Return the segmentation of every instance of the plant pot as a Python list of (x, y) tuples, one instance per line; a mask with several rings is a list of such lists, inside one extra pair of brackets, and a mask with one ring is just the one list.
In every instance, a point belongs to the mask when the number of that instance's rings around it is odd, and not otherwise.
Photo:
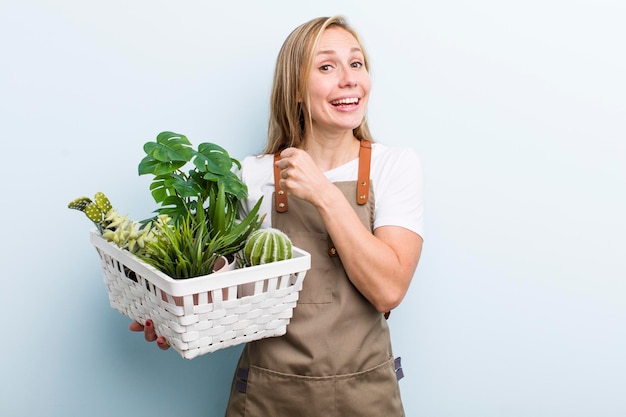
[(216, 261), (216, 262), (213, 269), (213, 273), (223, 272), (230, 271), (236, 269), (237, 265), (237, 261), (234, 257), (231, 259), (226, 258), (228, 257), (222, 256)]
[[(236, 259), (229, 260), (227, 257), (221, 256), (216, 262), (213, 270), (213, 274), (230, 271), (236, 269)], [(184, 306), (184, 301), (183, 297), (179, 296), (171, 296), (176, 306)], [(222, 300), (228, 300), (228, 293), (227, 288), (222, 288)], [(194, 293), (193, 298), (194, 305), (199, 305), (199, 295)], [(161, 290), (161, 297), (163, 301), (167, 302), (167, 294)], [(212, 294), (209, 294), (208, 300), (212, 303)], [(249, 292), (245, 295), (249, 295), (253, 294)], [(249, 285), (248, 283), (243, 285)]]

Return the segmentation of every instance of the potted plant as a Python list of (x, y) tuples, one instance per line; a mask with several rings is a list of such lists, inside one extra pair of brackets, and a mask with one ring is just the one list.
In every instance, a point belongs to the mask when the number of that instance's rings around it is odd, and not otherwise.
[[(201, 143), (196, 151), (185, 136), (171, 132), (161, 132), (155, 142), (147, 142), (144, 146), (145, 156), (138, 166), (139, 175), (154, 175), (150, 188), (154, 200), (162, 206), (155, 211), (171, 218), (175, 227), (169, 227), (170, 223), (156, 222), (156, 239), (148, 243), (149, 255), (146, 261), (171, 276), (177, 278), (185, 278), (210, 274), (220, 256), (228, 257), (231, 263), (234, 256), (242, 249), (249, 234), (258, 229), (263, 221), (258, 215), (261, 199), (243, 220), (237, 222), (238, 202), (247, 196), (247, 188), (232, 170), (234, 165), (241, 169), (240, 163), (229, 155), (225, 149), (213, 143)], [(194, 167), (188, 171), (182, 170), (190, 164)]]
[(186, 136), (167, 131), (159, 134), (154, 142), (147, 142), (144, 146), (145, 155), (138, 167), (139, 175), (153, 175), (153, 180), (150, 186), (153, 199), (161, 206), (155, 210), (158, 215), (139, 223), (130, 221), (119, 215), (103, 193), (96, 193), (94, 202), (85, 197), (74, 200), (68, 207), (82, 210), (93, 221), (103, 237), (116, 243), (119, 247), (129, 250), (144, 261), (170, 276), (179, 279), (206, 275), (213, 272), (215, 264), (222, 256), (234, 263), (234, 257), (243, 247), (248, 236), (260, 227), (263, 218), (258, 215), (261, 199), (241, 221), (237, 220), (238, 202), (247, 195), (247, 188), (232, 170), (234, 165), (240, 169), (240, 163), (229, 155), (225, 149), (213, 143), (202, 143), (195, 150)]
[[(212, 143), (201, 143), (196, 150), (184, 135), (166, 131), (159, 134), (155, 141), (144, 143), (145, 155), (138, 167), (139, 175), (153, 175), (149, 190), (158, 206), (153, 217), (137, 222), (120, 215), (103, 193), (95, 193), (94, 200), (84, 197), (73, 200), (68, 207), (84, 212), (97, 227), (91, 234), (91, 240), (99, 253), (112, 307), (134, 320), (142, 322), (151, 317), (157, 331), (164, 336), (181, 355), (187, 359), (225, 347), (256, 339), (284, 334), (298, 297), (306, 271), (310, 268), (310, 254), (291, 245), (287, 237), (274, 229), (260, 229), (264, 217), (259, 215), (260, 200), (244, 218), (238, 219), (239, 201), (247, 196), (247, 188), (232, 169), (241, 165), (224, 148)], [(215, 264), (227, 258), (234, 270), (214, 274)], [(251, 246), (244, 252), (246, 244)]]

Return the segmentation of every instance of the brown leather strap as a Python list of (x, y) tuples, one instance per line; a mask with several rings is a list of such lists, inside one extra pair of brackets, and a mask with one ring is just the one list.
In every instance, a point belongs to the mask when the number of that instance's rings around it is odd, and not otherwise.
[[(364, 140), (360, 140), (359, 161), (357, 185), (357, 204), (361, 205), (366, 204), (369, 198), (370, 171), (371, 157), (371, 142)], [(275, 194), (275, 208), (277, 212), (282, 213), (286, 212), (288, 209), (288, 204), (287, 195), (284, 190), (280, 187), (280, 171), (276, 165), (276, 162), (280, 160), (280, 154), (276, 153), (274, 156), (274, 172)]]
[(276, 153), (274, 156), (274, 171), (275, 193), (275, 207), (277, 212), (281, 213), (286, 212), (288, 208), (287, 195), (284, 190), (283, 191), (279, 184), (280, 176), (280, 171), (276, 164), (280, 159), (280, 154)]
[[(357, 204), (362, 205), (366, 204), (369, 199), (370, 170), (371, 160), (371, 142), (362, 139), (360, 142), (359, 162), (357, 186)], [(384, 313), (384, 317), (387, 321), (391, 312), (389, 311)]]
[(357, 186), (357, 202), (359, 205), (363, 205), (368, 202), (369, 196), (370, 170), (371, 154), (371, 142), (364, 140), (360, 140), (359, 162)]

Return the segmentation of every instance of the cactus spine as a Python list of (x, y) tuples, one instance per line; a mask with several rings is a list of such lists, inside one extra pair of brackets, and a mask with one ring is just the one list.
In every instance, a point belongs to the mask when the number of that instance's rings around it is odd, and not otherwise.
[(244, 259), (248, 265), (254, 266), (292, 258), (292, 243), (288, 236), (278, 229), (272, 228), (258, 229), (250, 235), (244, 247)]

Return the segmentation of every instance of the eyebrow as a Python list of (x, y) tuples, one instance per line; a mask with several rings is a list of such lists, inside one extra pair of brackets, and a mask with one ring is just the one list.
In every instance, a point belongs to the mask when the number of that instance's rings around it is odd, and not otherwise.
[[(336, 54), (336, 51), (334, 50), (321, 50), (316, 54), (319, 55), (331, 55)], [(360, 48), (358, 47), (355, 47), (351, 48), (350, 52), (362, 52)]]

